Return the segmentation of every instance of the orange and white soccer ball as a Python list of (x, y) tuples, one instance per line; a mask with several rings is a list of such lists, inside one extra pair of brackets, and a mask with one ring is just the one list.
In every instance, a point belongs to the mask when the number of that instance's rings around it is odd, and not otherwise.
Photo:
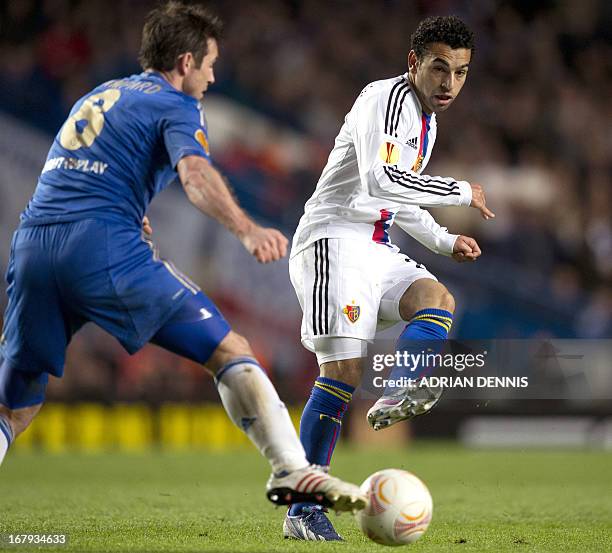
[(376, 543), (394, 546), (412, 543), (418, 540), (426, 531), (432, 518), (433, 506), (431, 495), (424, 483), (412, 473), (396, 469), (385, 469), (373, 474), (366, 479), (361, 486), (361, 490), (366, 493), (368, 500), (365, 508), (356, 515), (359, 524), (365, 535)]

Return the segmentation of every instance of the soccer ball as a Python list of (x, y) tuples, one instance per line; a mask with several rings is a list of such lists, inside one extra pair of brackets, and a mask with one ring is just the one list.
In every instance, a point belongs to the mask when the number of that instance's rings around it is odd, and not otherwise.
[(378, 544), (395, 546), (412, 543), (418, 540), (426, 531), (432, 518), (433, 506), (431, 495), (423, 482), (410, 472), (396, 469), (386, 469), (377, 472), (368, 477), (361, 486), (361, 490), (366, 493), (368, 500), (365, 508), (356, 515), (359, 525), (366, 536)]

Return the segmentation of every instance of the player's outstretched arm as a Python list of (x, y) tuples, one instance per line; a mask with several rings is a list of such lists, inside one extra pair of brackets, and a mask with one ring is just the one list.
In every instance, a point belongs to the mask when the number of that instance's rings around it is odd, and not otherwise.
[(453, 257), (456, 262), (473, 262), (481, 255), (481, 251), (475, 239), (467, 236), (448, 233), (447, 229), (439, 225), (428, 211), (414, 206), (403, 206), (396, 215), (395, 222), (399, 227), (422, 244), (436, 253)]
[[(484, 191), (481, 185), (470, 183), (466, 181), (457, 181), (449, 177), (442, 177), (419, 174), (402, 165), (400, 158), (398, 163), (392, 164), (380, 159), (380, 145), (377, 156), (375, 153), (376, 143), (371, 144), (371, 137), (368, 137), (370, 143), (366, 152), (363, 156), (370, 159), (362, 163), (369, 168), (367, 176), (370, 192), (373, 196), (393, 201), (405, 205), (416, 205), (424, 207), (469, 206), (480, 210), (482, 217), (487, 220), (496, 216), (487, 208)], [(381, 145), (391, 147), (405, 149), (405, 145), (392, 144), (385, 141)]]
[(361, 176), (365, 179), (370, 194), (374, 197), (391, 201), (406, 206), (436, 207), (451, 206), (471, 206), (479, 209), (485, 219), (493, 218), (493, 213), (486, 207), (484, 193), (481, 186), (449, 177), (433, 176), (420, 174), (414, 165), (414, 149), (398, 137), (397, 129), (399, 114), (389, 117), (390, 113), (395, 114), (396, 107), (390, 112), (390, 95), (380, 94), (375, 88), (365, 89), (356, 101), (346, 120), (355, 148)]
[(487, 220), (495, 217), (494, 213), (486, 207), (486, 202), (485, 195), (481, 185), (472, 183), (470, 184), (472, 191), (472, 198), (470, 206), (480, 210), (483, 218)]
[(183, 157), (177, 164), (177, 169), (181, 183), (191, 203), (196, 206), (199, 210), (223, 224), (228, 230), (237, 236), (249, 253), (262, 263), (274, 262), (286, 255), (288, 242), (285, 236), (276, 229), (262, 227), (255, 223), (241, 208), (231, 193), (223, 177), (205, 158), (196, 155)]

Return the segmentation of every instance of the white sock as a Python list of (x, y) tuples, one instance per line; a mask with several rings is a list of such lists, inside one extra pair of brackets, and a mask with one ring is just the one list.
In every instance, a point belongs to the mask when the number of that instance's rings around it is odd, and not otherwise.
[(273, 472), (292, 471), (308, 465), (304, 449), (296, 433), (285, 405), (280, 399), (274, 387), (256, 360), (249, 358), (238, 358), (229, 363), (219, 371), (215, 379), (221, 399), (226, 411), (234, 423), (245, 432), (250, 439), (271, 464)]
[(12, 439), (12, 431), (6, 420), (2, 417), (0, 417), (0, 465), (1, 465), (10, 444), (10, 442), (6, 434)]

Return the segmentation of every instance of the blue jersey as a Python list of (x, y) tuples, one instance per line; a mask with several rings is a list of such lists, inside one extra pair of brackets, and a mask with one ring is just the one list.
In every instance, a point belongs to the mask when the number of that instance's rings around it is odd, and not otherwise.
[(175, 89), (159, 73), (145, 72), (128, 78), (109, 81), (99, 86), (79, 100), (72, 109), (69, 117), (55, 138), (32, 198), (21, 216), (22, 225), (47, 224), (93, 218), (121, 221), (140, 226), (148, 205), (154, 196), (177, 178), (176, 165), (181, 158), (188, 155), (198, 155), (209, 159), (208, 136), (202, 109), (197, 100)]
[(141, 227), (146, 208), (156, 194), (177, 178), (176, 165), (183, 156), (196, 155), (209, 158), (207, 134), (199, 102), (175, 89), (158, 74), (146, 73), (104, 83), (78, 101), (54, 140), (34, 194), (21, 217), (21, 224), (13, 236), (7, 274), (8, 300), (0, 348), (0, 404), (16, 408), (42, 403), (48, 374), (62, 376), (66, 347), (74, 333), (84, 324), (92, 321), (111, 334), (132, 354), (150, 341), (203, 364), (231, 329), (226, 320), (199, 288), (170, 262), (159, 257), (154, 247), (142, 236)]

